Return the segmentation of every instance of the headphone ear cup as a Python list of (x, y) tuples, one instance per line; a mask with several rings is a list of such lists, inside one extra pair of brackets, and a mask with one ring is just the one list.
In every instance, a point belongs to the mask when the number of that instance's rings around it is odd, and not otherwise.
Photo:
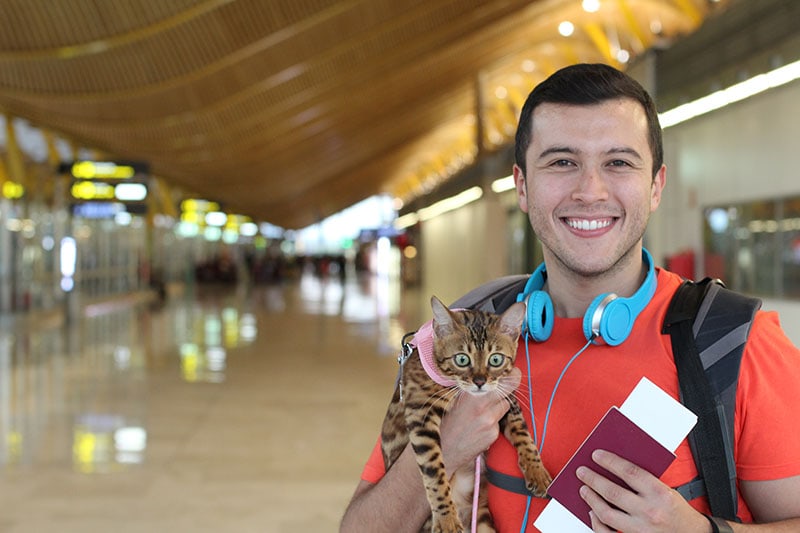
[(631, 307), (630, 300), (625, 298), (618, 298), (615, 294), (607, 293), (598, 296), (589, 307), (584, 317), (583, 326), (584, 335), (587, 340), (593, 340), (595, 344), (604, 343), (611, 346), (615, 346), (624, 342), (632, 330), (637, 314)]
[(532, 291), (527, 300), (526, 323), (528, 332), (535, 341), (542, 342), (548, 339), (553, 331), (554, 321), (554, 311), (552, 301), (547, 293), (543, 291)]
[(657, 286), (657, 279), (652, 257), (648, 251), (642, 248), (642, 257), (648, 268), (647, 274), (643, 283), (631, 297), (624, 298), (612, 293), (601, 294), (595, 298), (587, 309), (583, 321), (583, 331), (586, 339), (597, 344), (603, 343), (613, 346), (618, 345), (625, 341), (631, 332), (638, 316), (645, 308), (655, 293)]
[(620, 344), (627, 339), (633, 328), (636, 317), (638, 313), (633, 310), (629, 300), (623, 298), (619, 298), (608, 303), (603, 313), (600, 330), (603, 339), (608, 345), (615, 346)]

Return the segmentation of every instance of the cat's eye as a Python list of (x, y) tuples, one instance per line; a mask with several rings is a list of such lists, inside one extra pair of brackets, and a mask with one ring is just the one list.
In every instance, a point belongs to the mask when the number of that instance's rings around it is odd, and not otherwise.
[(467, 354), (463, 353), (459, 353), (454, 356), (454, 361), (457, 366), (463, 368), (469, 366), (471, 362), (470, 358)]
[(488, 362), (490, 367), (500, 367), (504, 363), (505, 357), (503, 354), (497, 353), (493, 353), (495, 354), (490, 355)]

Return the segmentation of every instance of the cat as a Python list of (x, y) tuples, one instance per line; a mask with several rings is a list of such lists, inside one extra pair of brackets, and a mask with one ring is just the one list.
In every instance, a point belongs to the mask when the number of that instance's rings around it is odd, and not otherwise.
[[(400, 376), (384, 420), (381, 433), (382, 451), (386, 468), (390, 468), (410, 441), (422, 475), (427, 497), (432, 513), (422, 530), (438, 533), (462, 532), (472, 517), (472, 496), (475, 472), (473, 464), (461, 469), (450, 479), (451, 473), (446, 473), (442, 458), (439, 428), (441, 421), (459, 394), (497, 394), (506, 398), (511, 408), (500, 422), (501, 431), (518, 451), (519, 462), (528, 490), (537, 497), (545, 497), (547, 488), (552, 479), (542, 463), (537, 447), (530, 434), (518, 403), (512, 391), (504, 390), (498, 380), (508, 375), (514, 366), (518, 341), (525, 312), (525, 304), (520, 302), (513, 305), (501, 315), (475, 310), (450, 310), (434, 295), (431, 299), (433, 340), (432, 366), (439, 377), (454, 383), (451, 387), (437, 383), (425, 370), (417, 347), (401, 360)], [(482, 532), (495, 532), (486, 497), (485, 478), (482, 474), (479, 493), (478, 530)]]

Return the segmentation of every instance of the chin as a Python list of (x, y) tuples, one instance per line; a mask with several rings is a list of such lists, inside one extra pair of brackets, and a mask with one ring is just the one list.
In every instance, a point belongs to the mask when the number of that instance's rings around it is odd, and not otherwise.
[(484, 395), (495, 391), (497, 387), (491, 386), (486, 386), (479, 388), (473, 385), (465, 390), (472, 395), (479, 396)]

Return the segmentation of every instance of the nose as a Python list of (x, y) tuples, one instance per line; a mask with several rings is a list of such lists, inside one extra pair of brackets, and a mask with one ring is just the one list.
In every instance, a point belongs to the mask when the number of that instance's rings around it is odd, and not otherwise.
[(472, 379), (474, 383), (477, 387), (479, 390), (486, 382), (486, 378), (482, 376), (477, 376)]
[(599, 170), (588, 166), (578, 177), (572, 196), (576, 200), (588, 203), (607, 199), (609, 195), (606, 181)]

